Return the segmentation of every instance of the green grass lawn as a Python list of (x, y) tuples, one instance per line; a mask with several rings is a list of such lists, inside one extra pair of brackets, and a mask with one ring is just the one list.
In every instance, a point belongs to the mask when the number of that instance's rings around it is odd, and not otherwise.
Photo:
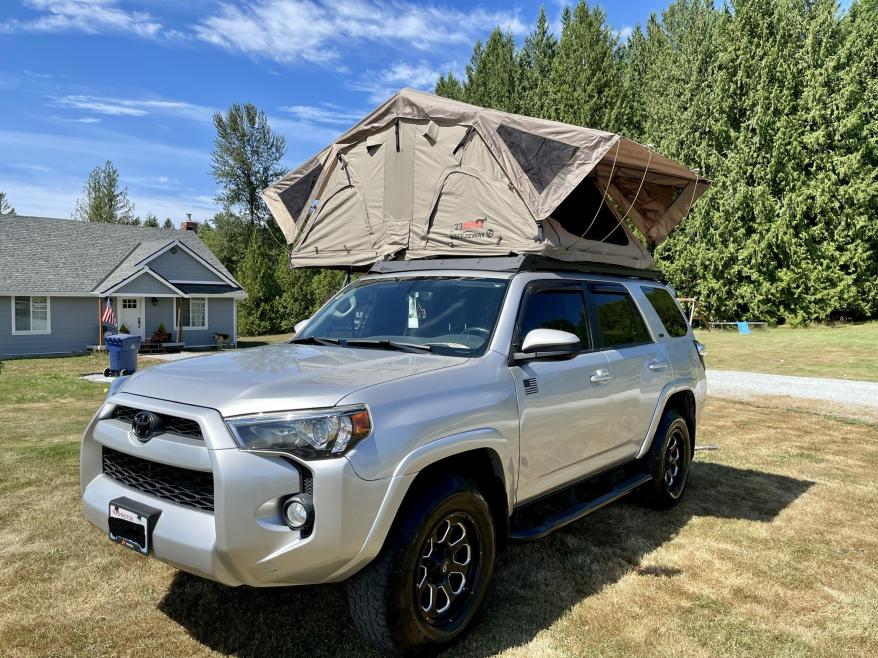
[(239, 337), (237, 343), (237, 348), (245, 348), (261, 346), (276, 343), (283, 342), (291, 338), (292, 334), (279, 334), (275, 335), (267, 335), (252, 337)]
[[(719, 445), (717, 452), (699, 453), (686, 499), (672, 511), (656, 512), (625, 503), (613, 505), (537, 543), (513, 546), (500, 558), (495, 581), (483, 614), (467, 637), (446, 655), (480, 656), (684, 656), (878, 656), (878, 425), (759, 404), (710, 400), (700, 429), (699, 442)], [(343, 585), (274, 589), (228, 588), (193, 577), (113, 544), (82, 518), (78, 478), (79, 441), (82, 430), (103, 399), (105, 386), (77, 379), (79, 374), (102, 370), (106, 356), (7, 361), (0, 382), (0, 655), (27, 657), (72, 656), (232, 656), (262, 658), (280, 656), (371, 655), (349, 623)], [(827, 437), (844, 437), (827, 445)]]
[(786, 326), (761, 330), (755, 328), (750, 335), (742, 335), (735, 331), (696, 331), (697, 338), (707, 346), (706, 362), (709, 369), (737, 370), (780, 374), (878, 381), (878, 320), (868, 323), (792, 328)]

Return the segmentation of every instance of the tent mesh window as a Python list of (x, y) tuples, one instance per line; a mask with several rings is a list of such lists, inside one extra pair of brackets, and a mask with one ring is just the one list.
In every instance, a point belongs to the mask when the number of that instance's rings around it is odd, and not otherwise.
[(586, 240), (600, 241), (611, 244), (624, 246), (629, 244), (628, 236), (609, 206), (610, 198), (604, 199), (593, 178), (585, 178), (550, 215), (569, 233)]
[(316, 183), (322, 171), (322, 166), (318, 166), (313, 169), (287, 188), (279, 193), (279, 196), (294, 220), (298, 219), (313, 190)]
[(577, 151), (578, 147), (569, 144), (523, 131), (501, 124), (497, 129), (498, 134), (536, 190), (541, 193), (566, 165)]

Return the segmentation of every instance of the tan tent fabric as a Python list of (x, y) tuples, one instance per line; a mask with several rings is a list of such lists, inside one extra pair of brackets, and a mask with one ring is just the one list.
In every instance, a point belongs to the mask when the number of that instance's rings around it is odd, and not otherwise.
[(482, 108), (404, 88), (332, 144), (263, 192), (265, 201), (291, 246), (291, 261), (294, 266), (365, 267), (383, 259), (537, 253), (569, 261), (585, 260), (642, 268), (651, 266), (652, 258), (621, 220), (626, 219), (651, 241), (657, 244), (677, 225), (710, 183), (689, 169), (620, 135)]

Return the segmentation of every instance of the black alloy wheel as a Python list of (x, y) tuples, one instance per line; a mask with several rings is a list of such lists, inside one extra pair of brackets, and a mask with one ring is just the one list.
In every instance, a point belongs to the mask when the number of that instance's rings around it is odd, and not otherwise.
[(477, 579), (481, 560), (479, 532), (472, 517), (462, 512), (456, 512), (447, 516), (434, 526), (421, 548), (420, 559), (416, 568), (415, 582), (417, 605), (423, 619), (431, 625), (441, 626), (453, 619), (466, 604), (473, 591), (472, 583)]

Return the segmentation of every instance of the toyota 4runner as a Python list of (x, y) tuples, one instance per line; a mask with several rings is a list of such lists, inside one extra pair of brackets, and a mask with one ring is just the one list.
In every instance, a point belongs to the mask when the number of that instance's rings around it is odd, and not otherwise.
[(81, 451), (81, 487), (86, 517), (112, 540), (188, 572), (230, 585), (277, 586), (347, 581), (353, 622), (367, 640), (386, 651), (450, 644), (467, 628), (489, 590), (497, 552), (509, 540), (536, 540), (629, 493), (655, 509), (673, 506), (684, 494), (706, 387), (700, 348), (670, 289), (647, 272), (568, 271), (519, 257), (380, 263), (370, 274), (350, 284), (307, 321), (287, 343), (184, 360), (146, 369), (113, 382), (106, 400), (85, 431)]

